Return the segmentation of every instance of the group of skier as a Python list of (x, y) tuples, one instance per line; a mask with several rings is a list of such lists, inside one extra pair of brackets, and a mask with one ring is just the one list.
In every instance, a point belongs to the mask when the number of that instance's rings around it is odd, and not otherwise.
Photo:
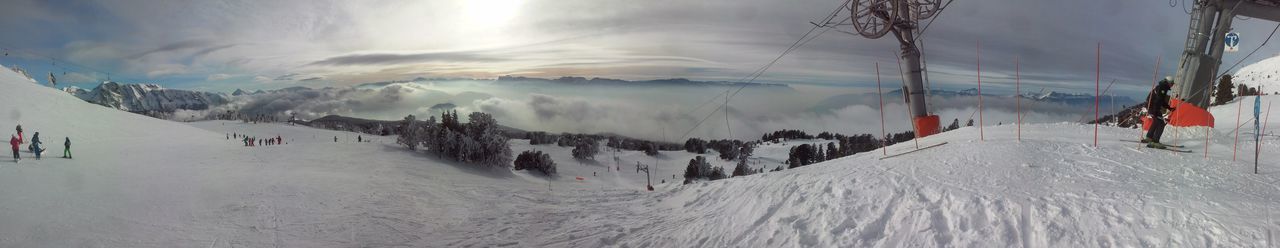
[(255, 136), (242, 135), (237, 133), (226, 134), (228, 140), (235, 138), (241, 140), (244, 146), (248, 147), (259, 146), (264, 146), (285, 144), (282, 137), (278, 135), (275, 137), (269, 137), (261, 139)]
[[(29, 143), (25, 138), (24, 131), (21, 125), (17, 125), (16, 130), (16, 134), (12, 135), (9, 143), (11, 147), (13, 158), (15, 163), (21, 160), (20, 153), (19, 154), (21, 144), (28, 144), (28, 151), (32, 153), (37, 160), (41, 159), (43, 153), (46, 149), (43, 143), (40, 139), (40, 132), (34, 132)], [(68, 136), (64, 140), (64, 153), (62, 158), (72, 159), (71, 151), (71, 142)]]

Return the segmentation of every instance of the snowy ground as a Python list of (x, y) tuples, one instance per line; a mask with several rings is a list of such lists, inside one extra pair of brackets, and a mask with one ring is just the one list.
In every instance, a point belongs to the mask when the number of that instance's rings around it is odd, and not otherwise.
[[(854, 247), (861, 246), (912, 247), (952, 246), (1001, 247), (1183, 246), (1274, 247), (1279, 233), (1280, 163), (1264, 162), (1261, 174), (1252, 174), (1252, 156), (1231, 162), (1231, 139), (1221, 119), (1213, 137), (1209, 159), (1203, 158), (1204, 139), (1179, 139), (1197, 153), (1184, 154), (1143, 148), (1119, 139), (1137, 139), (1137, 130), (1102, 127), (1098, 147), (1091, 146), (1093, 126), (1075, 124), (1024, 125), (1020, 143), (1012, 125), (986, 127), (983, 142), (976, 128), (964, 128), (920, 140), (921, 146), (949, 141), (948, 145), (884, 161), (879, 150), (801, 168), (683, 186), (670, 177), (681, 172), (693, 154), (669, 151), (655, 158), (636, 152), (601, 152), (595, 161), (575, 161), (567, 148), (511, 141), (513, 152), (535, 149), (551, 153), (562, 175), (549, 178), (536, 173), (481, 170), (402, 149), (388, 137), (372, 137), (374, 142), (354, 143), (355, 134), (284, 125), (223, 122), (174, 123), (126, 113), (85, 103), (57, 90), (33, 85), (5, 69), (0, 71), (0, 127), (22, 123), (29, 134), (38, 130), (55, 158), (63, 137), (72, 136), (76, 159), (47, 158), (0, 165), (0, 247), (558, 247)], [(290, 144), (249, 148), (224, 137), (231, 132), (284, 137)], [(785, 159), (788, 147), (802, 142), (758, 148), (755, 166), (772, 169)], [(646, 178), (634, 168), (636, 161), (655, 165), (655, 192), (641, 191)], [(889, 147), (890, 154), (913, 149), (913, 141)], [(1262, 145), (1264, 151), (1276, 151), (1280, 144), (1273, 136)], [(708, 159), (730, 171), (732, 162)], [(1271, 161), (1280, 154), (1263, 154), (1264, 161)]]

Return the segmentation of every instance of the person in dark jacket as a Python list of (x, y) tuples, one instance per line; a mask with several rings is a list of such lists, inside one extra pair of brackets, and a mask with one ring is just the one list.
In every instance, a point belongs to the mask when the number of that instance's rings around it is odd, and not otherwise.
[(39, 132), (35, 132), (31, 141), (30, 149), (31, 151), (34, 155), (37, 160), (40, 160), (42, 152), (45, 150), (42, 145), (42, 143), (39, 138)]
[(70, 137), (66, 137), (64, 143), (64, 154), (63, 158), (71, 159), (72, 157), (70, 150), (71, 150), (71, 142), (69, 138)]
[(1164, 144), (1160, 143), (1160, 139), (1167, 124), (1163, 117), (1166, 109), (1172, 112), (1176, 108), (1169, 106), (1169, 100), (1168, 91), (1173, 87), (1174, 83), (1166, 79), (1159, 82), (1155, 88), (1148, 94), (1148, 113), (1152, 123), (1143, 141), (1148, 147), (1155, 148), (1165, 148)]

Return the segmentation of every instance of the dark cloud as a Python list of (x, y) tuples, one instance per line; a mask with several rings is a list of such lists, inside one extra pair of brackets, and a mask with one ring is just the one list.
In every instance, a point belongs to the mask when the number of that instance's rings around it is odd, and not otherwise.
[(300, 75), (301, 74), (295, 73), (291, 73), (283, 75), (282, 75), (275, 78), (272, 80), (279, 81), (287, 81), (294, 80), (294, 77), (296, 77)]
[(229, 45), (224, 45), (209, 47), (196, 52), (192, 54), (192, 57), (198, 57), (210, 54), (211, 53), (221, 50), (230, 48), (236, 46), (236, 44), (227, 44)]
[(307, 78), (299, 80), (297, 81), (302, 82), (318, 81), (324, 79), (321, 77), (309, 77), (311, 78)]
[(152, 54), (186, 49), (208, 46), (210, 43), (209, 41), (199, 40), (187, 40), (168, 44), (154, 49), (132, 55), (129, 59), (139, 59), (147, 56)]

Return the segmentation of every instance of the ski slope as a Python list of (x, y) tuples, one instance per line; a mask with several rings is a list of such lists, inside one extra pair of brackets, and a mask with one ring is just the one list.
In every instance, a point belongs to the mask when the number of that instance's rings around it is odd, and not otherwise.
[[(599, 153), (594, 161), (574, 161), (567, 147), (528, 145), (527, 140), (511, 140), (513, 152), (535, 149), (551, 153), (561, 175), (554, 177), (523, 171), (494, 171), (458, 164), (396, 146), (393, 137), (373, 137), (371, 142), (355, 143), (355, 134), (279, 124), (253, 124), (219, 121), (181, 123), (158, 120), (89, 104), (57, 90), (32, 84), (9, 70), (0, 70), (0, 128), (21, 123), (28, 132), (39, 131), (56, 158), (62, 137), (73, 137), (75, 160), (52, 158), (11, 163), (0, 159), (0, 247), (866, 247), (1087, 247), (1102, 246), (1195, 247), (1274, 247), (1279, 233), (1280, 164), (1271, 161), (1280, 154), (1263, 154), (1262, 174), (1252, 174), (1252, 156), (1231, 162), (1231, 141), (1222, 116), (1210, 139), (1210, 158), (1203, 158), (1204, 136), (1175, 139), (1196, 153), (1185, 154), (1144, 148), (1119, 139), (1137, 139), (1138, 130), (1102, 127), (1097, 148), (1093, 146), (1093, 126), (1066, 123), (1024, 125), (1019, 143), (1014, 125), (988, 126), (981, 132), (972, 126), (918, 140), (921, 145), (949, 142), (940, 147), (886, 160), (878, 150), (800, 168), (682, 186), (674, 179), (695, 154), (667, 151), (654, 158), (635, 151)], [(822, 141), (800, 141), (757, 148), (753, 166), (772, 169), (785, 159), (789, 146)], [(246, 147), (224, 135), (232, 132), (263, 137), (283, 136), (287, 145)], [(655, 192), (642, 191), (645, 175), (634, 171), (636, 161), (654, 166)], [(1263, 151), (1280, 151), (1280, 143), (1273, 136), (1263, 142)], [(889, 155), (911, 150), (914, 141), (888, 147)], [(713, 158), (707, 160), (731, 172), (732, 163)]]

